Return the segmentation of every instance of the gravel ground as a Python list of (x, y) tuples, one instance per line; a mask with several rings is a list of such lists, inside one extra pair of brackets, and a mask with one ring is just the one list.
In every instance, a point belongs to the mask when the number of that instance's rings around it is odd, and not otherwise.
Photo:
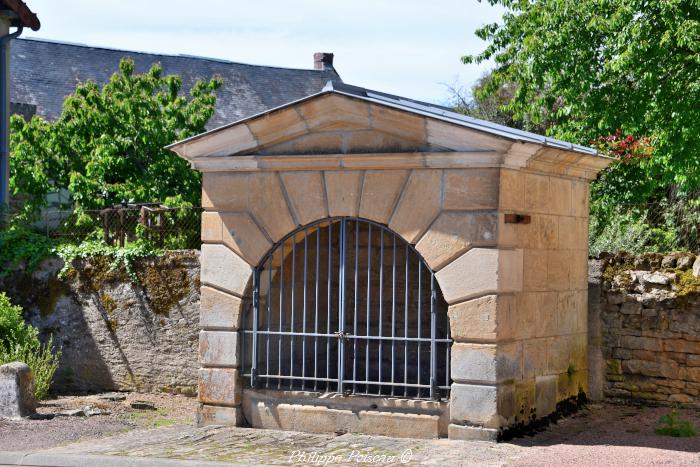
[(669, 465), (677, 466), (686, 465), (700, 466), (700, 409), (678, 410), (680, 418), (692, 421), (699, 435), (686, 438), (678, 438), (656, 435), (655, 429), (661, 416), (670, 412), (670, 408), (654, 407), (641, 407), (606, 404), (591, 404), (586, 408), (571, 417), (564, 418), (536, 435), (513, 439), (510, 443), (528, 448), (519, 458), (508, 463), (513, 466), (596, 466), (605, 465), (628, 466)]
[[(0, 419), (0, 450), (11, 451), (46, 449), (72, 442), (104, 437), (136, 429), (151, 428), (174, 425), (193, 425), (196, 408), (196, 399), (177, 395), (126, 393), (107, 393), (87, 396), (63, 397), (42, 401), (37, 409), (38, 414), (54, 418), (39, 420), (24, 419), (20, 420)], [(87, 408), (97, 409), (104, 414), (89, 416), (61, 416), (56, 414), (72, 410)], [(151, 404), (156, 410), (137, 409), (131, 407), (131, 402), (143, 401)]]
[[(237, 428), (194, 428), (195, 400), (181, 396), (143, 394), (123, 394), (124, 400), (111, 401), (104, 395), (60, 398), (44, 402), (39, 409), (40, 414), (51, 414), (87, 406), (112, 413), (87, 417), (55, 417), (50, 420), (0, 421), (0, 450), (50, 450), (54, 452), (135, 456), (146, 456), (275, 464), (289, 464), (292, 453), (300, 451), (339, 455), (344, 458), (354, 449), (367, 454), (397, 455), (405, 451), (414, 453), (410, 464), (456, 465), (561, 466), (645, 466), (649, 465), (700, 466), (700, 435), (689, 438), (675, 438), (656, 435), (654, 430), (660, 417), (669, 412), (668, 408), (637, 407), (606, 404), (592, 404), (574, 415), (563, 419), (534, 435), (516, 438), (504, 443), (464, 442), (444, 440), (405, 440), (349, 434), (338, 436)], [(691, 421), (700, 432), (700, 410), (679, 410), (680, 417)], [(130, 404), (135, 401), (146, 401), (155, 406), (156, 410), (133, 409)]]

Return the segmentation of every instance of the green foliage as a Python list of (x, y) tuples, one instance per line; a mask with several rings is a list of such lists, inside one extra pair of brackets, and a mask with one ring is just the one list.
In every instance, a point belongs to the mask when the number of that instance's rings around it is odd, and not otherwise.
[(7, 346), (12, 343), (16, 343), (24, 345), (37, 339), (37, 333), (36, 329), (26, 324), (22, 316), (22, 308), (17, 305), (12, 305), (9, 298), (4, 292), (0, 292), (0, 346)]
[(151, 243), (143, 240), (139, 240), (129, 243), (123, 247), (106, 245), (103, 241), (95, 240), (88, 240), (78, 245), (66, 244), (60, 245), (53, 250), (64, 262), (64, 266), (58, 276), (62, 276), (66, 274), (76, 259), (86, 259), (98, 256), (109, 258), (111, 262), (111, 270), (115, 270), (123, 265), (130, 279), (136, 284), (140, 283), (139, 279), (134, 268), (134, 264), (137, 259), (146, 257), (159, 256), (163, 254), (163, 251), (154, 247)]
[(696, 432), (695, 428), (692, 423), (688, 420), (681, 419), (676, 409), (673, 409), (669, 414), (661, 416), (655, 430), (656, 434), (675, 437), (690, 437), (695, 436)]
[(22, 362), (28, 365), (31, 369), (34, 377), (35, 393), (36, 398), (40, 400), (46, 398), (51, 382), (59, 363), (61, 351), (53, 352), (53, 340), (51, 336), (46, 345), (41, 345), (36, 328), (26, 323), (22, 316), (22, 310), (20, 306), (12, 305), (9, 299), (4, 293), (0, 292), (0, 365), (16, 361)]
[(487, 0), (507, 8), (502, 24), (487, 24), (475, 33), (489, 43), (484, 51), (476, 55), (463, 57), (464, 63), (479, 63), (492, 60), (496, 65), (492, 78), (479, 92), (482, 96), (497, 95), (503, 85), (514, 86), (513, 98), (504, 106), (516, 119), (532, 121), (536, 125), (546, 122), (549, 135), (582, 144), (590, 144), (602, 135), (614, 135), (618, 129), (624, 134), (653, 137), (653, 156), (637, 164), (617, 164), (605, 177), (593, 196), (604, 194), (608, 200), (641, 201), (664, 199), (670, 186), (687, 193), (700, 185), (700, 108), (697, 104), (700, 99), (700, 11), (696, 0), (678, 0), (651, 2), (644, 0)]
[(53, 339), (51, 336), (45, 346), (41, 345), (38, 340), (24, 344), (12, 343), (7, 346), (0, 345), (0, 365), (3, 364), (18, 361), (23, 362), (29, 366), (32, 372), (34, 379), (35, 396), (37, 400), (41, 400), (47, 397), (53, 377), (58, 367), (61, 355), (61, 350), (53, 351)]
[(51, 254), (53, 246), (53, 242), (45, 236), (33, 232), (25, 228), (19, 227), (11, 227), (6, 230), (0, 230), (0, 278), (6, 277), (10, 273), (16, 269), (20, 263), (25, 262), (26, 269), (31, 272), (45, 258)]
[(155, 64), (146, 74), (134, 75), (134, 62), (123, 58), (118, 70), (102, 88), (90, 81), (77, 86), (74, 94), (65, 99), (62, 115), (56, 122), (49, 123), (36, 116), (29, 123), (16, 116), (11, 120), (11, 191), (26, 198), (21, 216), (30, 219), (45, 202), (46, 194), (59, 188), (69, 189), (79, 209), (99, 209), (125, 200), (131, 202), (161, 201), (171, 196), (179, 196), (191, 205), (199, 205), (201, 178), (186, 162), (163, 146), (202, 132), (215, 107), (215, 91), (223, 84), (220, 78), (195, 82), (188, 98), (181, 94), (182, 82), (179, 76), (162, 76), (162, 66)]

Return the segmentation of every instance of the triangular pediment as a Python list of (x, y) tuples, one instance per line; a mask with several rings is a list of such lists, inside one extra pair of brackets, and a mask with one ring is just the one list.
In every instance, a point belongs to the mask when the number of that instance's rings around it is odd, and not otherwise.
[(195, 139), (178, 143), (173, 149), (186, 159), (257, 154), (264, 155), (332, 154), (420, 152), (479, 151), (505, 151), (513, 143), (508, 140), (376, 103), (367, 102), (340, 94), (325, 93), (205, 134)]

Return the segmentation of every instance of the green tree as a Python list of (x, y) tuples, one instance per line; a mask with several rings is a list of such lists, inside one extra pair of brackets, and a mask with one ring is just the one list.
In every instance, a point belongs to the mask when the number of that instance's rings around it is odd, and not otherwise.
[(652, 137), (654, 155), (635, 164), (619, 164), (612, 169), (599, 193), (613, 200), (639, 201), (663, 198), (669, 190), (685, 192), (700, 187), (700, 18), (700, 1), (689, 0), (487, 0), (507, 8), (501, 24), (488, 24), (477, 30), (477, 35), (489, 43), (484, 51), (476, 55), (463, 57), (464, 63), (478, 63), (491, 60), (496, 64), (491, 81), (480, 91), (482, 95), (495, 95), (504, 84), (513, 83), (515, 87), (512, 99), (505, 106), (518, 120), (529, 119), (537, 125), (548, 119), (547, 134), (582, 144), (590, 144), (601, 136), (614, 135), (618, 129), (625, 135)]
[(181, 93), (182, 79), (175, 75), (163, 76), (162, 67), (156, 63), (146, 74), (134, 74), (134, 62), (124, 58), (119, 65), (119, 71), (102, 87), (91, 81), (78, 85), (74, 94), (66, 98), (61, 116), (54, 123), (35, 117), (28, 122), (15, 115), (11, 122), (11, 191), (24, 199), (24, 216), (30, 216), (45, 203), (46, 194), (59, 188), (69, 188), (78, 209), (97, 209), (126, 200), (132, 202), (163, 201), (170, 197), (177, 197), (184, 203), (199, 204), (201, 180), (198, 173), (190, 169), (186, 162), (163, 146), (202, 132), (215, 109), (215, 93), (222, 83), (220, 78), (196, 82), (187, 97)]

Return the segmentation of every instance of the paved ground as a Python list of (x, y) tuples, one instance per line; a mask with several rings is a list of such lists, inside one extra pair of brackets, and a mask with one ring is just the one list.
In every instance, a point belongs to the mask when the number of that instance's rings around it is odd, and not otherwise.
[[(514, 439), (506, 443), (466, 442), (443, 440), (412, 440), (350, 434), (337, 436), (243, 428), (217, 427), (195, 428), (185, 415), (192, 405), (191, 399), (160, 399), (174, 416), (170, 419), (161, 414), (154, 420), (134, 422), (133, 412), (127, 411), (101, 419), (107, 427), (126, 420), (133, 424), (119, 427), (118, 432), (107, 430), (88, 432), (96, 417), (76, 418), (72, 427), (50, 426), (47, 421), (6, 422), (0, 425), (0, 451), (0, 463), (35, 465), (186, 465), (206, 465), (206, 462), (265, 465), (445, 465), (584, 466), (700, 465), (700, 436), (689, 438), (671, 438), (654, 434), (654, 428), (660, 416), (670, 410), (662, 408), (640, 408), (610, 405), (593, 405), (576, 415), (562, 420), (534, 436)], [(32, 432), (25, 432), (25, 441), (18, 443), (11, 423), (36, 424)], [(681, 416), (691, 421), (700, 429), (700, 411), (681, 411)], [(55, 434), (57, 430), (70, 431), (80, 435), (62, 438)], [(148, 399), (145, 395), (136, 395), (132, 399)], [(122, 401), (121, 406), (128, 406), (130, 401)], [(6, 451), (22, 451), (10, 455)], [(72, 401), (80, 406), (81, 399)]]

